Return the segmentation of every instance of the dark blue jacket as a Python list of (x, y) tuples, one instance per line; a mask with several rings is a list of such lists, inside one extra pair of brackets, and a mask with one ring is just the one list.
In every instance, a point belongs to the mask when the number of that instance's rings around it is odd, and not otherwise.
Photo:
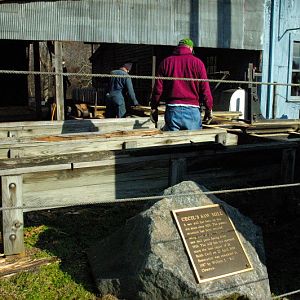
[[(138, 105), (138, 102), (136, 98), (131, 79), (130, 77), (112, 77), (110, 81), (109, 92), (110, 96), (118, 96), (118, 94), (122, 94), (127, 91), (130, 99), (133, 103), (133, 105)], [(113, 75), (127, 75), (129, 74), (124, 71), (119, 69), (120, 70), (114, 70), (110, 73)]]

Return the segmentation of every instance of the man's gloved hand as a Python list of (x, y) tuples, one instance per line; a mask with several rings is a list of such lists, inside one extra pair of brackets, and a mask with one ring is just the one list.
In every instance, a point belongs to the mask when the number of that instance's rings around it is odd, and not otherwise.
[(157, 123), (158, 121), (158, 109), (156, 108), (157, 109), (152, 109), (150, 115), (150, 119), (153, 123)]
[(208, 125), (210, 124), (213, 118), (212, 111), (213, 110), (205, 109), (205, 115), (204, 113), (203, 123), (207, 124)]

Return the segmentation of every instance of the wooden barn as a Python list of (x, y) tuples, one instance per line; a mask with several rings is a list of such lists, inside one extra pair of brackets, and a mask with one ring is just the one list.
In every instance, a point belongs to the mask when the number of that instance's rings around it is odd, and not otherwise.
[[(23, 255), (25, 251), (24, 236), (27, 213), (79, 206), (90, 207), (105, 204), (117, 205), (127, 201), (159, 199), (163, 190), (183, 181), (190, 180), (204, 186), (209, 190), (225, 194), (222, 199), (229, 202), (237, 208), (256, 212), (267, 223), (285, 215), (286, 219), (297, 216), (299, 208), (300, 154), (300, 121), (294, 111), (297, 106), (297, 88), (292, 87), (289, 92), (292, 97), (287, 101), (285, 88), (260, 87), (259, 81), (280, 81), (283, 74), (291, 82), (297, 77), (298, 41), (295, 35), (298, 17), (293, 14), (290, 26), (286, 20), (275, 31), (276, 14), (281, 21), (284, 12), (296, 11), (296, 1), (226, 0), (152, 0), (83, 0), (25, 1), (0, 0), (0, 45), (2, 49), (0, 60), (1, 91), (0, 100), (0, 189), (3, 256)], [(115, 119), (90, 117), (65, 120), (62, 62), (66, 43), (79, 43), (89, 48), (92, 75), (83, 68), (74, 69), (68, 77), (87, 77), (87, 87), (98, 90), (97, 104), (102, 106), (107, 87), (107, 79), (97, 75), (107, 74), (128, 60), (134, 63), (132, 74), (150, 77), (133, 79), (137, 97), (144, 106), (148, 105), (156, 69), (161, 60), (170, 54), (180, 39), (189, 36), (195, 43), (195, 54), (205, 62), (210, 78), (221, 80), (211, 84), (215, 102), (212, 123), (203, 125), (203, 130), (163, 131), (165, 106), (159, 107), (160, 114), (157, 125), (150, 120), (149, 107), (140, 111), (137, 107), (129, 118)], [(57, 120), (43, 120), (43, 107), (49, 100), (43, 92), (44, 77), (52, 79), (55, 85), (53, 100), (56, 108)], [(224, 92), (242, 87), (246, 92), (247, 112), (229, 108)], [(67, 58), (74, 63), (80, 62), (81, 51), (76, 47), (75, 56)], [(43, 66), (42, 53), (50, 56), (51, 66)], [(283, 58), (288, 47), (292, 66)], [(275, 49), (280, 54), (282, 64), (277, 62)], [(280, 32), (280, 40), (273, 39), (275, 32)], [(274, 120), (268, 120), (270, 114), (274, 114)], [(14, 121), (8, 120), (13, 114)]]
[[(122, 59), (132, 59), (136, 62), (134, 74), (153, 76), (156, 67), (163, 57), (168, 56), (180, 39), (187, 36), (193, 39), (196, 46), (196, 54), (203, 59), (212, 78), (218, 79), (225, 78), (235, 80), (243, 80), (247, 72), (248, 64), (252, 62), (258, 69), (263, 46), (262, 39), (266, 5), (268, 1), (182, 1), (158, 1), (154, 7), (149, 1), (108, 1), (104, 0), (76, 1), (67, 0), (53, 1), (10, 1), (0, 0), (0, 43), (4, 54), (0, 60), (1, 69), (9, 71), (59, 71), (61, 67), (57, 60), (61, 61), (64, 57), (61, 41), (88, 43), (94, 46), (91, 51), (94, 72), (104, 73), (118, 67)], [(26, 107), (32, 101), (37, 119), (41, 119), (43, 106), (50, 96), (43, 91), (48, 88), (40, 79), (48, 75), (34, 75), (12, 73), (1, 73), (6, 80), (1, 80), (1, 89), (5, 96), (1, 101), (0, 106), (23, 107), (25, 116)], [(145, 105), (151, 92), (151, 80), (134, 80), (138, 95)], [(63, 104), (60, 98), (62, 93), (57, 90), (53, 93), (59, 102), (57, 106), (59, 119), (62, 119)], [(51, 67), (45, 66), (41, 59), (43, 52), (53, 53)], [(237, 88), (237, 85), (219, 85), (216, 91), (216, 103), (220, 97), (219, 92), (223, 89)], [(105, 90), (105, 80), (99, 83), (96, 79), (93, 84), (100, 89), (100, 99)], [(80, 57), (70, 57), (70, 61), (79, 63)], [(83, 71), (79, 68), (73, 68), (75, 73)], [(20, 85), (15, 89), (16, 77)], [(100, 45), (95, 54), (93, 51)], [(79, 51), (74, 48), (74, 54)], [(51, 79), (54, 83), (54, 74)], [(22, 114), (17, 115), (20, 119)]]

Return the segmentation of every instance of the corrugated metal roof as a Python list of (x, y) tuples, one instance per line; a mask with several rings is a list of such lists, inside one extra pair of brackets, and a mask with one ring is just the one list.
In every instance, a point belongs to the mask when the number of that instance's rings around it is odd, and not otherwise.
[(180, 38), (190, 36), (199, 46), (208, 47), (218, 47), (242, 49), (262, 49), (262, 41), (264, 18), (264, 1), (258, 0), (145, 0), (79, 0), (75, 1), (67, 0), (63, 1), (26, 1), (22, 3), (0, 2), (0, 39), (47, 40), (67, 40), (72, 41), (140, 44), (165, 45), (176, 45)]

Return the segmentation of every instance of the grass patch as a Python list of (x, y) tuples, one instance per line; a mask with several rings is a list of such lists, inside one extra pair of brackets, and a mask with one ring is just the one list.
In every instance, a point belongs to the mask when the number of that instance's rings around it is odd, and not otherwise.
[(36, 272), (23, 272), (10, 278), (0, 280), (0, 293), (4, 299), (17, 299), (19, 300), (24, 299), (28, 300), (41, 299), (41, 300), (45, 299), (97, 299), (95, 295), (87, 290), (80, 284), (76, 283), (68, 273), (61, 271), (59, 263), (54, 263), (47, 266), (43, 266)]
[(109, 235), (126, 223), (126, 220), (141, 211), (144, 205), (119, 204), (117, 205), (104, 205), (99, 207), (95, 206), (91, 208), (85, 207), (60, 209), (47, 211), (31, 212), (25, 214), (25, 220), (24, 237), (26, 249), (26, 254), (32, 258), (56, 257), (60, 261), (39, 268), (33, 271), (22, 272), (8, 278), (0, 278), (0, 299), (18, 299), (16, 300), (29, 299), (39, 300), (48, 299), (86, 299), (117, 300), (113, 295), (106, 295), (100, 298), (97, 294), (91, 273), (86, 253), (89, 247), (93, 245), (96, 241), (100, 240)]

